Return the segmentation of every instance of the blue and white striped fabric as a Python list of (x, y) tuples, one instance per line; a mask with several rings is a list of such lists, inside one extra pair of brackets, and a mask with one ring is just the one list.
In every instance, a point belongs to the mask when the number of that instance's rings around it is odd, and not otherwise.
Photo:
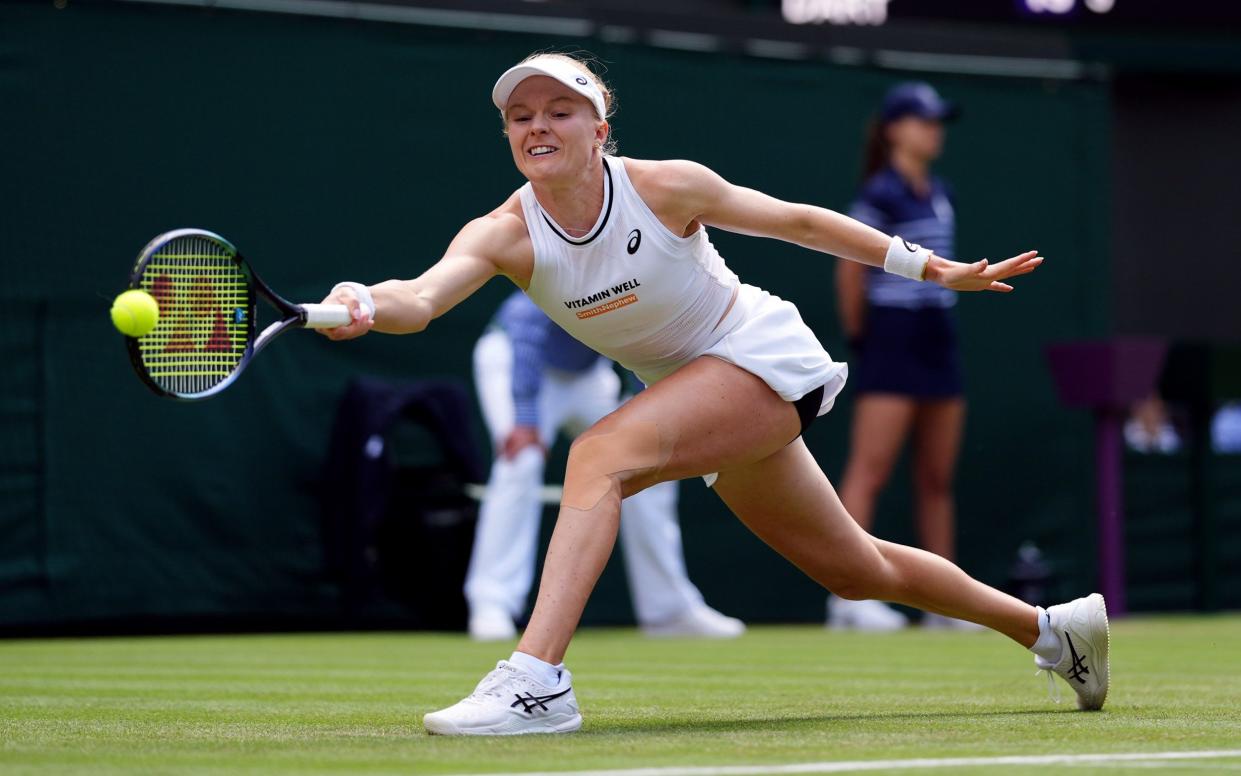
[(509, 296), (497, 311), (492, 323), (505, 331), (511, 340), (513, 355), (512, 389), (515, 408), (515, 421), (517, 425), (538, 426), (538, 397), (544, 368), (550, 368), (573, 373), (580, 373), (592, 368), (603, 357), (572, 337), (557, 325), (522, 292), (518, 291)]
[[(932, 250), (938, 256), (952, 259), (955, 255), (955, 218), (951, 192), (941, 179), (931, 176), (929, 196), (919, 196), (893, 168), (887, 166), (867, 180), (849, 212), (850, 216), (890, 235), (898, 235), (908, 241)], [(867, 275), (867, 300), (872, 305), (910, 309), (920, 309), (929, 307), (948, 308), (955, 304), (956, 292), (928, 283), (920, 282), (886, 273), (880, 268), (870, 268)]]

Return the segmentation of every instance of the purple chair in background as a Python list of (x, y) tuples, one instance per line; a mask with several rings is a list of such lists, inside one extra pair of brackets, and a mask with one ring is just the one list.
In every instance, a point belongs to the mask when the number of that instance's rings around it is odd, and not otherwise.
[(1095, 417), (1095, 446), (1099, 587), (1107, 601), (1109, 614), (1119, 616), (1126, 614), (1122, 452), (1122, 428), (1131, 404), (1152, 394), (1161, 372), (1167, 350), (1166, 343), (1158, 339), (1135, 338), (1112, 338), (1108, 339), (1054, 343), (1047, 347), (1046, 352), (1061, 402), (1068, 406), (1091, 409)]

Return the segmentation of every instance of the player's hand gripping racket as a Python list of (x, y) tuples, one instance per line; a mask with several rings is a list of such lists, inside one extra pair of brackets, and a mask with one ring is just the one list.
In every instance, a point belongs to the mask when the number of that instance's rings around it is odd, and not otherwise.
[[(294, 304), (277, 295), (258, 277), (231, 243), (215, 233), (198, 229), (179, 229), (156, 236), (140, 253), (131, 274), (129, 287), (149, 292), (159, 306), (158, 323), (145, 336), (126, 338), (132, 363), (143, 382), (157, 394), (183, 400), (197, 400), (211, 397), (228, 387), (255, 356), (278, 335), (293, 327), (332, 328), (349, 324), (352, 316), (344, 304)], [(261, 296), (279, 311), (281, 319), (268, 325), (256, 336), (257, 297)]]

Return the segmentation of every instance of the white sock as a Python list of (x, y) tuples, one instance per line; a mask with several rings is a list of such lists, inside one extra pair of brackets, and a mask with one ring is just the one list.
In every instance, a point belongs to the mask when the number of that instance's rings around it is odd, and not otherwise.
[(1060, 661), (1063, 651), (1063, 643), (1051, 626), (1049, 613), (1041, 607), (1036, 607), (1038, 619), (1039, 633), (1038, 638), (1030, 650), (1045, 663), (1055, 665)]
[(524, 652), (514, 651), (508, 661), (534, 676), (539, 682), (548, 687), (556, 687), (559, 683), (561, 672), (557, 667)]

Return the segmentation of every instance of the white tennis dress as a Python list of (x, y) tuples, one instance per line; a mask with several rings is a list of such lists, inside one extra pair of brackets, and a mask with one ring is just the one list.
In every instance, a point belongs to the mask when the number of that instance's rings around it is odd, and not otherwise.
[[(634, 372), (648, 386), (702, 355), (716, 356), (758, 376), (786, 401), (795, 401), (820, 386), (825, 386), (819, 416), (830, 410), (847, 377), (847, 365), (833, 361), (792, 304), (751, 285), (741, 283), (709, 241), (705, 226), (686, 238), (673, 233), (662, 224), (634, 189), (621, 158), (604, 156), (604, 201), (598, 220), (584, 237), (571, 237), (540, 207), (530, 182), (518, 190), (534, 251), (534, 268), (526, 294), (571, 336)], [(721, 322), (733, 293), (739, 287), (737, 301)]]

